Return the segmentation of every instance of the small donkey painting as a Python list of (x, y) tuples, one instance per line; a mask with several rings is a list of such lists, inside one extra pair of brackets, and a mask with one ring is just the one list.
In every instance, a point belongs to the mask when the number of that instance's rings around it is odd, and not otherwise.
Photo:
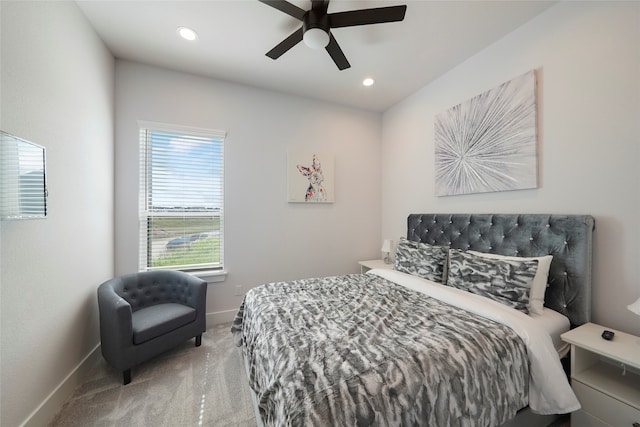
[(327, 194), (322, 184), (324, 179), (320, 161), (314, 153), (311, 166), (307, 166), (297, 165), (299, 172), (308, 179), (309, 183), (305, 196), (305, 201), (323, 202), (327, 200)]

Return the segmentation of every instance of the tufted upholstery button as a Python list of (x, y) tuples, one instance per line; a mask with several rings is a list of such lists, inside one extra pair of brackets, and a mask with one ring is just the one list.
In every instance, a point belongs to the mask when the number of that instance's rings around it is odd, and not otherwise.
[(532, 241), (535, 239), (532, 237), (530, 237), (529, 240)]
[(564, 241), (564, 245), (567, 245), (569, 243), (566, 241)]
[(568, 276), (568, 272), (566, 271), (564, 272), (563, 273), (564, 276)]
[(546, 224), (546, 228), (550, 228), (550, 224)]

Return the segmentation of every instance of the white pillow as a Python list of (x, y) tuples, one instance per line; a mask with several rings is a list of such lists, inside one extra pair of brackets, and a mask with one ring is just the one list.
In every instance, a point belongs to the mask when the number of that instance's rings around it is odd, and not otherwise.
[(549, 255), (538, 257), (521, 257), (507, 256), (496, 254), (479, 252), (470, 250), (467, 252), (480, 256), (488, 258), (508, 260), (518, 260), (523, 261), (538, 260), (538, 267), (532, 283), (529, 298), (529, 312), (536, 314), (542, 314), (543, 310), (545, 294), (550, 266), (553, 256)]

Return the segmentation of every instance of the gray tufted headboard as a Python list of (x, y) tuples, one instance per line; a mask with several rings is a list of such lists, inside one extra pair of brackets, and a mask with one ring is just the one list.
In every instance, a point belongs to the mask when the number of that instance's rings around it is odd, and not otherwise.
[(407, 239), (435, 245), (442, 245), (457, 249), (470, 250), (513, 256), (532, 256), (553, 255), (545, 298), (545, 306), (561, 313), (569, 318), (574, 327), (590, 321), (591, 315), (591, 281), (592, 233), (594, 229), (594, 218), (588, 215), (501, 214), (411, 214), (408, 218)]

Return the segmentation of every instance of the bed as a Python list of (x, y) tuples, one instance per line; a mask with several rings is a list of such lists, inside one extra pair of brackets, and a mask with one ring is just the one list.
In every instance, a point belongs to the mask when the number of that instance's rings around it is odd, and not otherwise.
[(482, 426), (514, 425), (532, 414), (551, 415), (571, 412), (580, 408), (559, 361), (567, 352), (558, 334), (591, 320), (591, 254), (594, 218), (585, 215), (494, 214), (410, 214), (407, 233), (398, 246), (393, 270), (374, 269), (366, 273), (264, 284), (248, 291), (231, 327), (236, 345), (241, 346), (250, 385), (254, 393), (259, 425), (383, 425)]

